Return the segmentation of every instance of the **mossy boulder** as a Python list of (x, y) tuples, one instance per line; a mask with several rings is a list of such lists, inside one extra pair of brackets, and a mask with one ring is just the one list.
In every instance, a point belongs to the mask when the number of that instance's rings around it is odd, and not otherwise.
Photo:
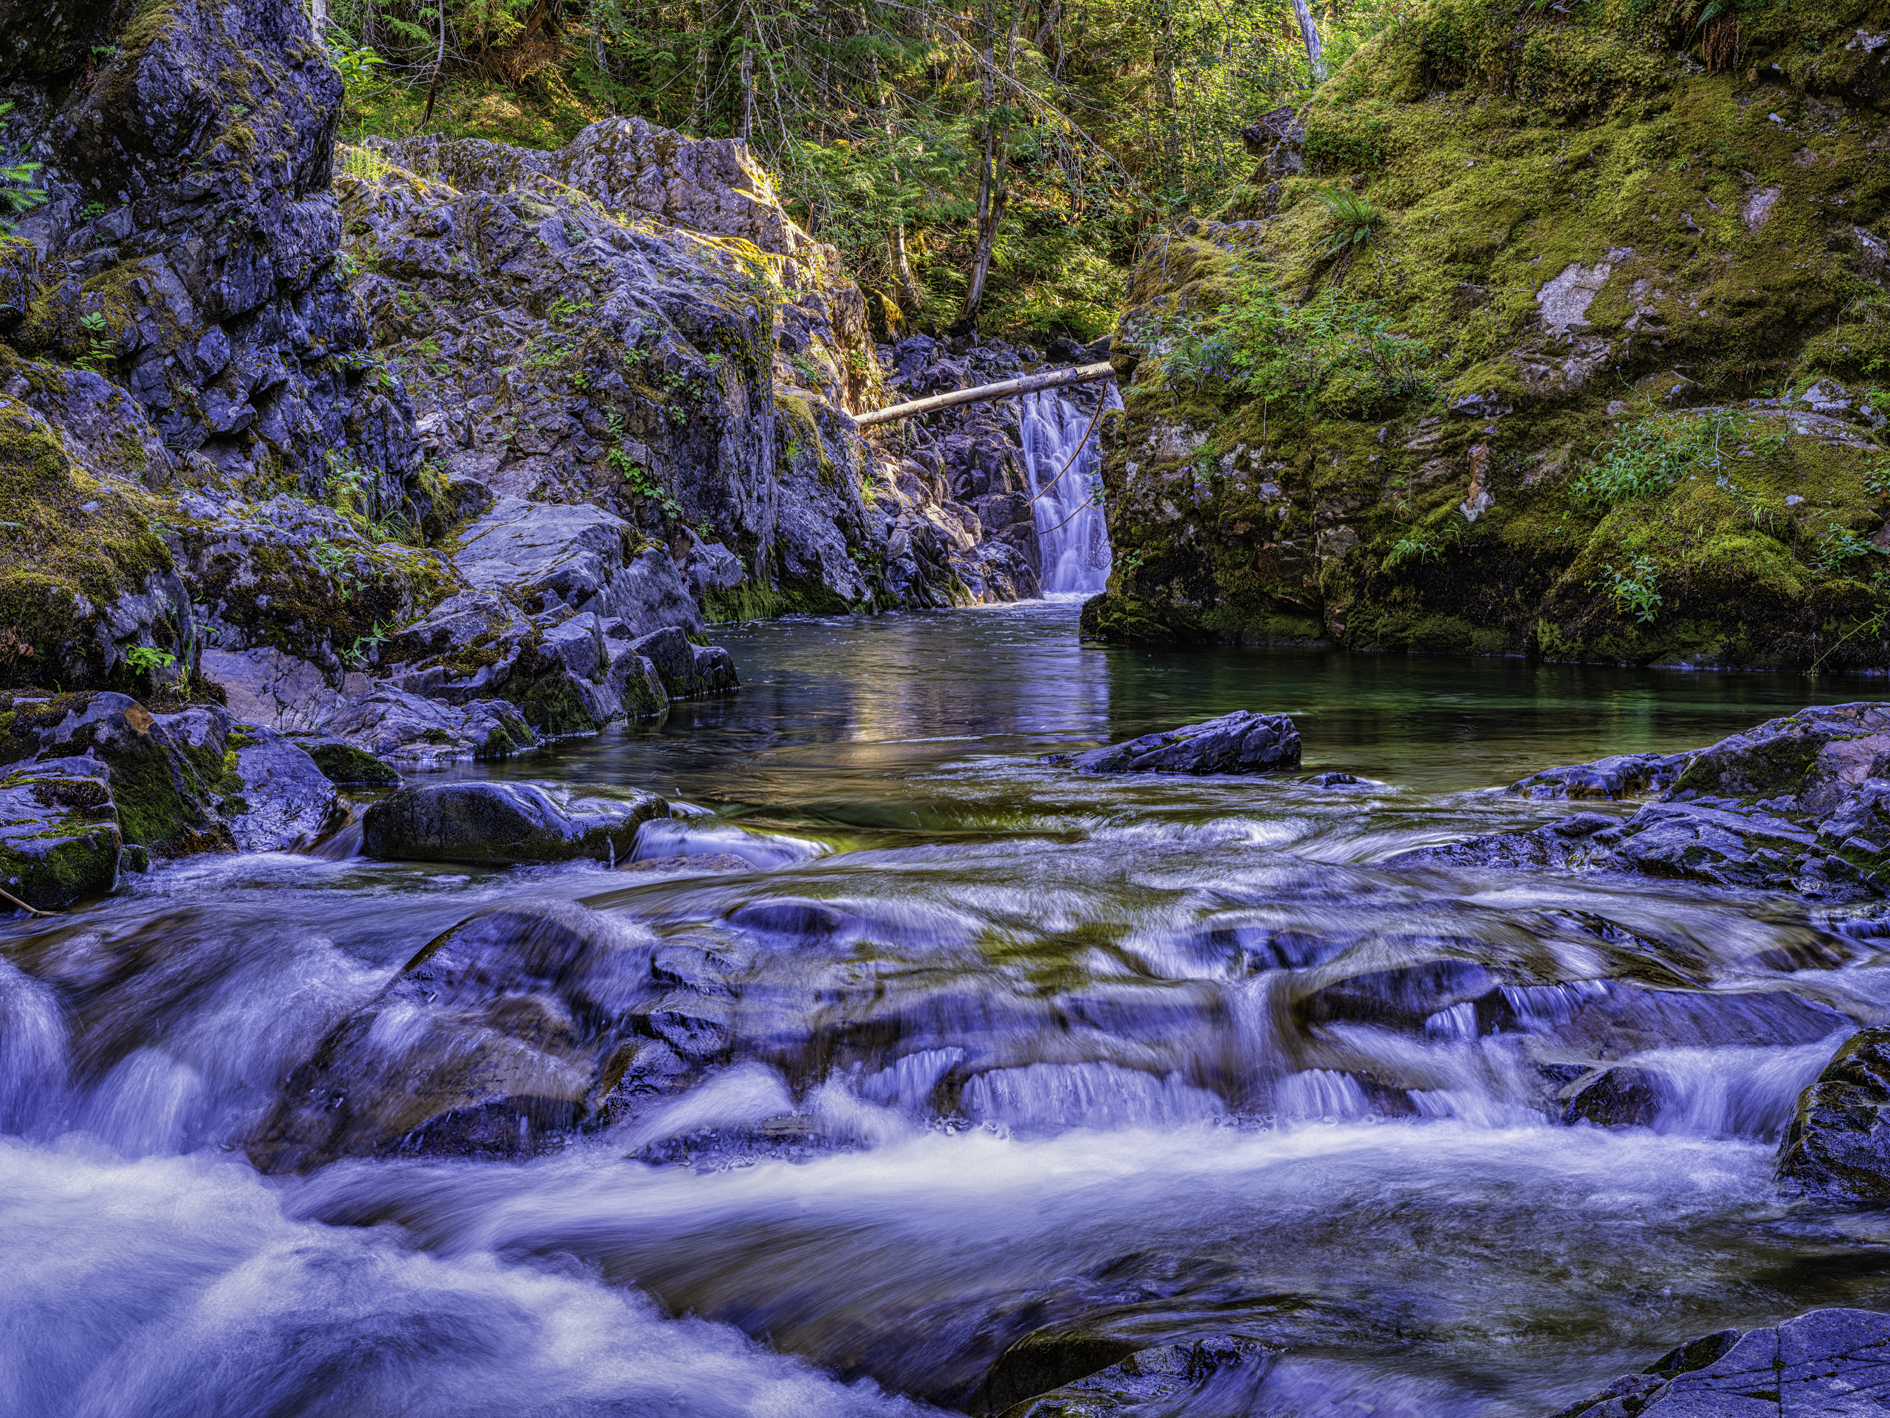
[(74, 464), (56, 430), (25, 402), (0, 392), (0, 685), (134, 683), (145, 671), (126, 660), (127, 651), (139, 647), (155, 653), (146, 665), (189, 664), (190, 598), (153, 520), (161, 510), (156, 500), (133, 486), (94, 476)]
[[(122, 843), (109, 784), (109, 770), (95, 759), (75, 757), (0, 767), (0, 883), (10, 895), (34, 909), (51, 911), (110, 891), (115, 884)], [(16, 909), (0, 900), (0, 914)]]
[(494, 782), (466, 782), (406, 787), (370, 807), (364, 817), (364, 849), (368, 855), (392, 859), (505, 863), (580, 859), (628, 860), (634, 855), (637, 832), (644, 822), (670, 816), (669, 804), (656, 794), (634, 791), (623, 797), (580, 797), (554, 785)]
[(1882, 58), (1854, 41), (1890, 27), (1883, 0), (1780, 4), (1740, 18), (1740, 69), (1694, 31), (1670, 33), (1621, 2), (1526, 14), (1489, 0), (1431, 0), (1371, 41), (1280, 136), (1293, 161), (1270, 160), (1216, 221), (1193, 222), (1156, 243), (1130, 279), (1122, 345), (1136, 363), (1104, 470), (1116, 571), (1085, 625), (1098, 638), (1201, 639), (1691, 665), (1890, 668), (1890, 455), (1884, 448), (1890, 369), (1873, 353), (1890, 325), (1882, 258), (1890, 193), (1880, 155), (1890, 131)]

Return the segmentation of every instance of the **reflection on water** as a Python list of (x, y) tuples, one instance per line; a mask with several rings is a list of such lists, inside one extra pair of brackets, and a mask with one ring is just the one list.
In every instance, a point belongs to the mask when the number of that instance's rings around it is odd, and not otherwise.
[[(1539, 767), (1617, 752), (1690, 746), (1807, 702), (1868, 697), (1871, 683), (1541, 666), (1512, 661), (1080, 647), (1071, 602), (931, 616), (768, 623), (731, 634), (744, 692), (482, 773), (654, 786), (709, 810), (652, 827), (629, 874), (585, 864), (500, 871), (277, 856), (193, 859), (132, 881), (117, 899), (58, 920), (0, 926), (0, 1312), (8, 1316), (0, 1414), (782, 1414), (973, 1409), (1020, 1379), (1010, 1346), (1126, 1349), (1231, 1332), (1266, 1345), (1266, 1360), (1205, 1382), (1177, 1413), (1540, 1414), (1688, 1335), (1831, 1303), (1890, 1306), (1890, 1227), (1782, 1207), (1769, 1183), (1773, 1148), (1798, 1092), (1850, 1030), (1890, 1013), (1881, 940), (1788, 901), (1659, 883), (1385, 868), (1395, 851), (1566, 812), (1488, 791)], [(554, 1154), (510, 1164), (387, 1156), (264, 1181), (242, 1152), (285, 1077), (432, 937), (481, 908), (535, 897), (574, 903), (657, 941), (650, 995), (622, 1001), (667, 1061), (660, 1085)], [(1295, 713), (1311, 771), (1343, 768), (1365, 782), (1083, 777), (1038, 757), (1240, 708)], [(1637, 1126), (1597, 1127), (1570, 1100), (1617, 1078)]]

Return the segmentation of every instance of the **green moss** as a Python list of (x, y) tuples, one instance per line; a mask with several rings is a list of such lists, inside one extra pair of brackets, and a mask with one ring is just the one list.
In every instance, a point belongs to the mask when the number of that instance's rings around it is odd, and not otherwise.
[[(1281, 617), (1358, 648), (1517, 653), (1612, 661), (1890, 668), (1890, 640), (1874, 617), (1890, 610), (1890, 561), (1872, 548), (1890, 514), (1890, 458), (1858, 429), (1837, 435), (1754, 405), (1755, 397), (1821, 372), (1866, 384), (1890, 376), (1890, 308), (1855, 273), (1860, 194), (1877, 182), (1890, 122), (1826, 86), (1817, 105), (1675, 57), (1672, 36), (1614, 0), (1544, 23), (1496, 0), (1432, 0), (1359, 53), (1307, 109), (1307, 158), (1318, 176), (1277, 183), (1277, 217), (1232, 228), (1206, 223), (1155, 244), (1128, 282), (1130, 335), (1179, 320), (1209, 330), (1256, 280), (1314, 312), (1365, 302), (1430, 351), (1434, 397), (1366, 404), (1345, 394), (1297, 401), (1159, 347), (1141, 362), (1103, 466), (1117, 570), (1090, 620), (1098, 633), (1123, 638), (1275, 639)], [(1597, 501), (1591, 471), (1607, 460), (1615, 431), (1678, 405), (1720, 406), (1724, 432), (1675, 479)], [(1349, 263), (1327, 257), (1331, 221), (1310, 191), (1339, 178), (1389, 214)], [(1784, 0), (1764, 21), (1765, 45), (1807, 46), (1838, 63), (1838, 19)], [(1544, 328), (1537, 293), (1579, 275), (1588, 298), (1568, 333)], [(1843, 23), (1859, 24), (1882, 9), (1859, 4)], [(1761, 221), (1749, 203), (1778, 188)]]

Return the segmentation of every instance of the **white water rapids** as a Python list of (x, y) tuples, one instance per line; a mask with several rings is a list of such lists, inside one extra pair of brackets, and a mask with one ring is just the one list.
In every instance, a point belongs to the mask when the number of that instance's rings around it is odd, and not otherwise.
[[(0, 1418), (913, 1418), (976, 1410), (977, 1387), (1032, 1335), (1098, 1335), (1132, 1348), (1233, 1333), (1267, 1345), (1277, 1363), (1224, 1372), (1162, 1418), (1539, 1418), (1690, 1337), (1837, 1303), (1890, 1309), (1890, 1219), (1790, 1207), (1773, 1186), (1773, 1157), (1799, 1092), (1850, 1030), (1890, 1015), (1890, 961), (1878, 936), (1782, 900), (1669, 882), (1387, 867), (1401, 848), (1543, 821), (1587, 804), (1532, 803), (1490, 790), (1546, 764), (1705, 742), (1802, 701), (1803, 682), (1476, 661), (1082, 647), (1070, 599), (946, 615), (775, 621), (730, 635), (745, 681), (739, 697), (679, 705), (663, 728), (635, 727), (468, 774), (653, 788), (710, 810), (650, 825), (638, 855), (671, 865), (640, 874), (580, 863), (502, 869), (286, 856), (202, 856), (129, 878), (116, 896), (52, 920), (0, 920)], [(292, 1076), (426, 944), (478, 912), (554, 900), (638, 962), (649, 1029), (707, 1040), (699, 1066), (548, 1154), (517, 1161), (400, 1148), (264, 1175), (247, 1143)], [(1079, 775), (1039, 757), (1246, 706), (1294, 711), (1308, 743), (1306, 773), (1345, 768), (1366, 782)], [(1566, 1124), (1556, 1089), (1599, 1062), (1635, 1070), (1655, 1100), (1639, 1125)], [(387, 1066), (348, 1080), (362, 1096), (422, 1087), (386, 1013)], [(555, 1018), (495, 971), (521, 1036)], [(483, 1061), (513, 1036), (456, 1034)]]

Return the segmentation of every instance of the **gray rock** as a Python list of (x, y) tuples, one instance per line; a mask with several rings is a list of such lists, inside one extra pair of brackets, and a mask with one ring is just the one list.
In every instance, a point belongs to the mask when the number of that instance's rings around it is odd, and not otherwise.
[(1651, 1364), (1646, 1372), (1618, 1380), (1604, 1391), (1561, 1409), (1555, 1418), (1707, 1418), (1810, 1418), (1814, 1415), (1872, 1413), (1890, 1405), (1890, 1315), (1860, 1309), (1832, 1308), (1808, 1311), (1771, 1328), (1716, 1333), (1683, 1345)]
[(458, 706), (425, 698), (388, 686), (380, 686), (358, 700), (351, 701), (329, 721), (328, 732), (379, 758), (411, 771), (425, 771), (458, 762), (503, 757), (537, 745), (539, 739), (517, 706), (502, 700), (481, 700)]
[(504, 782), (459, 782), (406, 787), (370, 807), (363, 818), (365, 854), (390, 859), (500, 863), (573, 860), (628, 860), (634, 855), (637, 832), (643, 822), (672, 815), (667, 802), (655, 794), (635, 792), (623, 798), (577, 797), (562, 786)]
[(1865, 1029), (1841, 1045), (1817, 1080), (1802, 1093), (1779, 1154), (1776, 1174), (1788, 1194), (1834, 1205), (1882, 1205), (1890, 1201), (1890, 1107), (1890, 1029)]
[(1658, 1075), (1649, 1070), (1624, 1066), (1601, 1068), (1583, 1077), (1567, 1089), (1562, 1121), (1569, 1124), (1585, 1121), (1603, 1126), (1651, 1126), (1658, 1116), (1665, 1094)]
[[(109, 784), (110, 771), (100, 760), (72, 756), (0, 768), (0, 886), (36, 910), (57, 910), (85, 898), (109, 892), (115, 886), (122, 842)], [(0, 913), (13, 913), (14, 906), (0, 899)]]
[(339, 687), (331, 685), (321, 669), (310, 661), (266, 646), (243, 650), (205, 649), (201, 657), (201, 671), (225, 690), (227, 705), (235, 719), (288, 733), (321, 732), (352, 697), (370, 691), (368, 676), (356, 672), (343, 676)]
[(252, 852), (288, 851), (310, 846), (346, 821), (348, 812), (333, 783), (307, 751), (270, 729), (243, 724), (232, 731), (228, 739), (237, 756), (232, 781), (225, 779), (224, 812), (237, 849)]
[[(1168, 1412), (1213, 1380), (1217, 1398), (1224, 1403), (1233, 1398), (1229, 1376), (1243, 1369), (1250, 1384), (1257, 1385), (1273, 1366), (1277, 1355), (1264, 1344), (1241, 1335), (1221, 1334), (1138, 1350), (1103, 1368), (1005, 1407), (1000, 1418), (1102, 1418), (1148, 1412), (1148, 1405), (1162, 1405), (1155, 1411)], [(987, 1387), (988, 1401), (1003, 1402), (1012, 1391), (1048, 1376), (1040, 1367), (1013, 1357), (1031, 1348), (1035, 1335), (1019, 1343), (1000, 1360)], [(1110, 1352), (1105, 1343), (1087, 1346), (1067, 1343), (1057, 1356), (1078, 1366)]]
[(1232, 774), (1264, 772), (1297, 767), (1302, 754), (1298, 730), (1289, 716), (1239, 712), (1084, 753), (1052, 756), (1047, 760), (1094, 772), (1157, 772), (1198, 774)]
[(297, 740), (298, 746), (307, 752), (318, 768), (331, 783), (344, 786), (397, 787), (401, 781), (400, 774), (392, 765), (341, 739), (325, 735)]

